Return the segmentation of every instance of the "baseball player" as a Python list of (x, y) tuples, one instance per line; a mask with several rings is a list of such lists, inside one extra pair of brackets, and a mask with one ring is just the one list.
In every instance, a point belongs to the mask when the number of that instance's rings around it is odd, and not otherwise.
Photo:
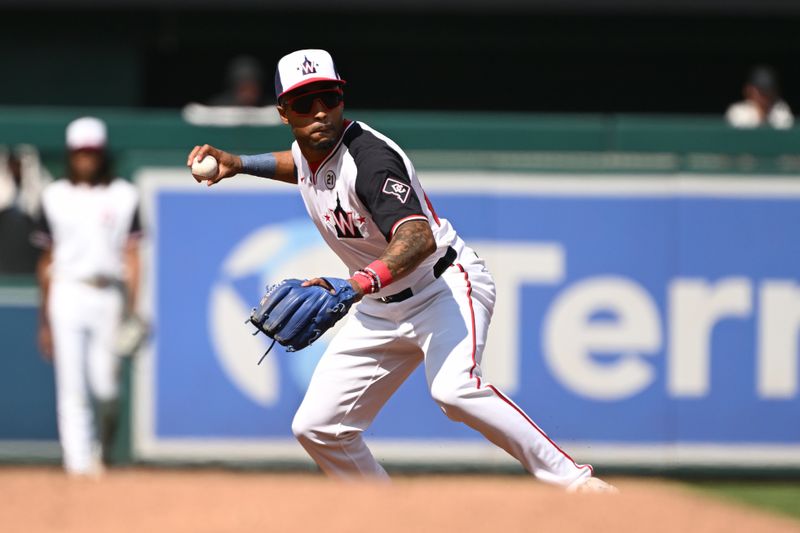
[(279, 60), (275, 80), (278, 109), (283, 122), (291, 127), (295, 140), (290, 150), (250, 156), (237, 156), (206, 145), (193, 148), (186, 164), (210, 154), (219, 161), (218, 175), (208, 178), (207, 185), (241, 173), (297, 184), (310, 216), (326, 242), (351, 271), (350, 279), (315, 278), (302, 283), (303, 287), (324, 287), (346, 304), (359, 303), (320, 361), (291, 427), (298, 440), (325, 473), (339, 478), (388, 477), (371, 453), (361, 436), (383, 405), (419, 364), (424, 363), (426, 380), (432, 397), (450, 419), (465, 423), (508, 452), (538, 479), (576, 491), (616, 491), (612, 486), (592, 476), (592, 466), (579, 464), (558, 447), (518, 406), (482, 376), (480, 364), (495, 300), (495, 285), (482, 260), (461, 239), (451, 224), (437, 213), (423, 190), (411, 161), (395, 142), (363, 123), (343, 118), (343, 81), (325, 50), (298, 50)]
[(39, 341), (42, 354), (54, 361), (57, 393), (58, 426), (65, 470), (70, 474), (95, 476), (102, 472), (102, 457), (107, 458), (116, 425), (119, 357), (114, 352), (115, 334), (126, 307), (134, 310), (138, 273), (138, 241), (140, 230), (137, 212), (138, 194), (133, 185), (110, 174), (105, 123), (96, 118), (84, 117), (70, 123), (66, 131), (68, 158), (67, 178), (53, 182), (43, 191), (41, 216), (33, 241), (45, 250), (36, 269), (41, 290)]
[(729, 125), (738, 128), (754, 128), (762, 126), (768, 126), (778, 129), (787, 129), (792, 127), (794, 123), (794, 118), (791, 110), (786, 101), (782, 99), (777, 75), (772, 68), (765, 66), (758, 66), (753, 68), (742, 90), (744, 100), (731, 104), (726, 112), (726, 119)]

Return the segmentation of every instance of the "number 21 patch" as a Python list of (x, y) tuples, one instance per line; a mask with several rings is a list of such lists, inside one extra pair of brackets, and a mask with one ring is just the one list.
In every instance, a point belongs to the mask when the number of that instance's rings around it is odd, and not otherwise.
[(397, 197), (403, 204), (407, 201), (411, 187), (393, 178), (387, 178), (383, 186), (382, 192)]

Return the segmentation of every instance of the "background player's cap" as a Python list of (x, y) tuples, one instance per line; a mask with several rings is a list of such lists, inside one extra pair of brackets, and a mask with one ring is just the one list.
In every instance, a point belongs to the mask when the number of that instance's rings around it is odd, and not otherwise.
[(107, 139), (107, 131), (105, 123), (98, 118), (90, 117), (83, 117), (73, 121), (67, 126), (66, 133), (66, 145), (69, 150), (92, 149), (102, 149), (106, 147)]
[(293, 52), (281, 58), (276, 69), (275, 80), (275, 93), (278, 98), (291, 91), (310, 83), (322, 81), (332, 81), (342, 84), (346, 83), (338, 74), (331, 56), (327, 51), (316, 49), (307, 49)]

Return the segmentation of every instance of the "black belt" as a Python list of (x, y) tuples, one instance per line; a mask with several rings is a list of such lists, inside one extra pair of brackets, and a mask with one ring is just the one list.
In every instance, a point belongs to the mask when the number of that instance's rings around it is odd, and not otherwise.
[[(436, 263), (433, 268), (433, 272), (434, 278), (439, 278), (453, 263), (457, 256), (457, 252), (452, 247), (448, 247), (446, 252)], [(408, 299), (414, 295), (411, 288), (406, 288), (404, 290), (392, 295), (380, 298), (380, 301), (384, 303), (394, 303), (401, 302)]]
[(123, 286), (123, 282), (120, 279), (103, 275), (96, 275), (80, 280), (80, 281), (95, 288), (104, 289), (113, 287), (115, 288)]

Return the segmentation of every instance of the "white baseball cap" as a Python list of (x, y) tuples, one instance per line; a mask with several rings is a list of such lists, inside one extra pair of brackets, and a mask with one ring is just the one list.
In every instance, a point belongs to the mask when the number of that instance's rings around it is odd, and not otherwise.
[(107, 139), (107, 129), (105, 123), (100, 119), (93, 117), (83, 117), (73, 121), (67, 126), (66, 133), (66, 145), (69, 150), (92, 149), (102, 149), (106, 147)]
[(339, 76), (331, 56), (327, 51), (318, 49), (307, 49), (296, 51), (284, 56), (278, 63), (275, 76), (275, 93), (278, 98), (291, 91), (310, 83), (324, 81), (330, 81), (342, 84), (347, 83)]

